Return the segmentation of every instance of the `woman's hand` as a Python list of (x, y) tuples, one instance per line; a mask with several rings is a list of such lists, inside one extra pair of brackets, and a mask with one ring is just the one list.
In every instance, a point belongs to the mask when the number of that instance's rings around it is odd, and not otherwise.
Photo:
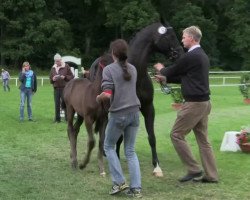
[(103, 92), (99, 95), (97, 95), (96, 100), (97, 103), (99, 103), (106, 100), (110, 99), (111, 95), (111, 94), (104, 92)]

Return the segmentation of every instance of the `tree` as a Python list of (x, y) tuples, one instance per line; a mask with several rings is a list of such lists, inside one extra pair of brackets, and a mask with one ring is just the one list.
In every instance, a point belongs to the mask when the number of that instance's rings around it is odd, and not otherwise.
[(130, 36), (131, 36), (131, 34), (138, 30), (139, 30), (149, 24), (158, 20), (159, 20), (159, 16), (154, 7), (152, 6), (151, 1), (147, 0), (143, 1), (135, 0), (122, 1), (112, 0), (106, 0), (105, 3), (105, 9), (107, 13), (107, 20), (105, 24), (108, 27), (115, 27), (116, 33), (115, 31), (115, 36), (116, 38), (120, 37), (125, 39)]
[(198, 25), (201, 29), (203, 33), (201, 44), (208, 54), (212, 65), (216, 65), (225, 70), (231, 70), (250, 69), (250, 40), (248, 36), (250, 32), (249, 12), (250, 8), (250, 2), (242, 0), (194, 0), (190, 1), (184, 0), (147, 0), (143, 1), (137, 0), (30, 0), (1, 0), (0, 13), (0, 65), (19, 66), (25, 60), (29, 60), (33, 65), (43, 68), (50, 67), (53, 61), (53, 55), (57, 52), (64, 54), (71, 54), (82, 58), (84, 65), (89, 66), (94, 60), (98, 56), (108, 49), (109, 42), (117, 38), (122, 38), (128, 40), (139, 30), (154, 21), (158, 21), (160, 16), (169, 22), (176, 32), (180, 41), (183, 28), (192, 25)]
[(9, 65), (18, 66), (25, 60), (29, 60), (33, 65), (44, 67), (51, 63), (52, 56), (56, 51), (73, 48), (71, 44), (72, 38), (69, 23), (63, 19), (61, 19), (54, 15), (52, 20), (49, 18), (47, 6), (44, 0), (21, 0), (17, 1), (4, 1), (1, 7), (0, 18), (3, 23), (1, 26), (1, 63), (5, 63)]
[(225, 31), (228, 36), (232, 42), (230, 46), (232, 51), (233, 52), (240, 55), (240, 56), (243, 60), (243, 65), (242, 69), (246, 70), (250, 70), (250, 36), (249, 38), (250, 32), (250, 19), (249, 17), (250, 3), (249, 1), (241, 0), (234, 0), (233, 4), (227, 7), (226, 13), (225, 15), (229, 18), (230, 24)]
[(203, 36), (201, 43), (202, 46), (210, 57), (211, 64), (213, 64), (213, 65), (218, 63), (218, 59), (219, 53), (217, 49), (216, 42), (217, 44), (216, 35), (217, 25), (212, 20), (205, 17), (203, 12), (201, 8), (197, 6), (190, 3), (185, 3), (187, 4), (182, 4), (179, 8), (175, 13), (171, 20), (174, 25), (175, 23), (175, 28), (179, 34), (180, 33), (181, 33), (183, 29), (189, 26), (194, 25), (195, 25), (201, 28)]

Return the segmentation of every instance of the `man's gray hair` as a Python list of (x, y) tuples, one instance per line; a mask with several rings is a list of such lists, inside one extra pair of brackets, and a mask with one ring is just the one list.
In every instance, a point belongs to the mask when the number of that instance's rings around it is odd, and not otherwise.
[(59, 60), (63, 59), (62, 58), (60, 54), (56, 53), (54, 56), (54, 61)]
[(189, 34), (188, 35), (193, 37), (193, 38), (196, 42), (200, 42), (202, 35), (202, 33), (199, 27), (197, 26), (190, 26), (183, 30), (183, 33)]

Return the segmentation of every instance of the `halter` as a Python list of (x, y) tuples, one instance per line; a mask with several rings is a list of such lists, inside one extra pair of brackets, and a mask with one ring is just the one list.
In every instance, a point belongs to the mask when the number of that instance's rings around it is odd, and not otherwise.
[(160, 34), (164, 34), (167, 33), (168, 28), (169, 29), (174, 29), (171, 27), (160, 26), (158, 29), (158, 33)]
[(104, 69), (105, 66), (102, 62), (101, 64), (101, 60), (98, 64), (99, 67), (101, 67), (101, 69)]
[(177, 59), (179, 55), (177, 49), (179, 49), (183, 47), (179, 46), (175, 49), (173, 47), (169, 48), (171, 49), (171, 53), (170, 54), (169, 59), (172, 61)]

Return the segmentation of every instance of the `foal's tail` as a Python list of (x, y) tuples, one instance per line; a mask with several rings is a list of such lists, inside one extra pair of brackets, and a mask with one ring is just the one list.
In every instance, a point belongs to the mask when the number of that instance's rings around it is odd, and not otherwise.
[(67, 122), (67, 112), (65, 100), (65, 90), (70, 90), (67, 88), (67, 84), (63, 90), (63, 92), (61, 104), (61, 109), (64, 111), (65, 115), (65, 119)]
[(96, 120), (95, 125), (94, 132), (97, 134), (99, 131), (101, 127), (102, 123), (100, 118)]
[[(97, 117), (95, 124), (95, 128), (94, 130), (96, 134), (99, 131), (104, 131), (105, 129), (107, 124), (108, 118), (108, 111), (110, 106), (110, 102), (108, 101), (104, 101), (106, 102), (102, 102), (100, 107), (99, 108), (98, 113), (100, 114)], [(104, 130), (100, 130), (103, 129), (104, 129)]]
[(108, 115), (106, 112), (103, 116), (102, 114), (102, 117), (98, 117), (95, 123), (95, 125), (94, 132), (96, 133), (105, 131), (106, 126), (108, 121)]
[(61, 108), (64, 110), (66, 110), (66, 105), (64, 99), (62, 97)]

